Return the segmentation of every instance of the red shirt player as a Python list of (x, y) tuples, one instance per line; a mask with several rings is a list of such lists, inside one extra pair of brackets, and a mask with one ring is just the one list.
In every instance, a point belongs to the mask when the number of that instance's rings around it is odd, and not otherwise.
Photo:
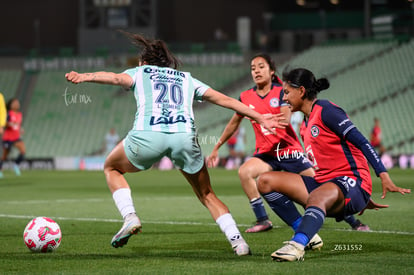
[(7, 121), (5, 129), (3, 136), (3, 141), (12, 142), (18, 141), (21, 137), (22, 114), (21, 112), (17, 112), (12, 110), (9, 110), (7, 116)]
[(379, 120), (378, 118), (374, 118), (374, 126), (371, 132), (370, 141), (371, 145), (377, 150), (377, 152), (380, 156), (385, 152), (385, 148), (382, 145), (382, 133)]
[(22, 127), (21, 129), (22, 121), (22, 114), (20, 111), (20, 104), (18, 99), (14, 98), (9, 100), (7, 104), (7, 120), (6, 125), (2, 139), (3, 141), (3, 153), (2, 157), (0, 161), (0, 178), (4, 176), (1, 171), (3, 163), (7, 158), (13, 146), (14, 146), (19, 150), (19, 154), (15, 161), (14, 170), (17, 175), (21, 175), (19, 165), (24, 158), (25, 152), (25, 145), (21, 138)]
[[(275, 157), (280, 160), (284, 158), (287, 158), (293, 154), (299, 154), (303, 153), (302, 147), (290, 123), (285, 129), (278, 129), (276, 135), (272, 134), (257, 123), (253, 121), (251, 121), (255, 133), (256, 143), (255, 154), (264, 154)], [(281, 107), (288, 105), (283, 100), (283, 92), (282, 85), (278, 83), (273, 83), (270, 92), (262, 97), (256, 93), (256, 87), (241, 93), (240, 97), (240, 101), (261, 114), (277, 114), (281, 113)]]

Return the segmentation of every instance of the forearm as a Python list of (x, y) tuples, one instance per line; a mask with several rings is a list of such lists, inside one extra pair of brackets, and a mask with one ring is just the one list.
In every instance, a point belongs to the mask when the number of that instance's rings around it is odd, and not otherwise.
[(125, 88), (129, 88), (132, 86), (133, 82), (132, 78), (128, 75), (124, 73), (118, 74), (111, 72), (104, 72), (78, 73), (73, 71), (65, 75), (67, 80), (72, 82), (76, 84), (84, 82), (91, 82), (95, 83), (104, 84), (116, 85), (121, 86)]
[(380, 158), (377, 154), (372, 146), (364, 136), (355, 128), (354, 127), (347, 135), (347, 139), (358, 148), (362, 151), (364, 155), (375, 171), (375, 172), (378, 177), (382, 173), (387, 171), (382, 162)]
[(213, 103), (229, 109), (231, 109), (242, 115), (246, 116), (259, 123), (262, 123), (262, 116), (239, 101), (233, 98), (227, 96), (216, 91), (212, 89), (208, 89), (204, 95), (204, 98), (209, 101)]
[(80, 75), (83, 77), (83, 82), (92, 82), (101, 84), (120, 85), (121, 81), (119, 77), (115, 73), (111, 72), (106, 72), (102, 71), (100, 72), (84, 73)]
[(235, 114), (226, 126), (223, 132), (214, 148), (214, 150), (219, 150), (222, 144), (226, 143), (231, 136), (235, 133), (239, 126), (242, 118), (241, 118), (236, 114)]

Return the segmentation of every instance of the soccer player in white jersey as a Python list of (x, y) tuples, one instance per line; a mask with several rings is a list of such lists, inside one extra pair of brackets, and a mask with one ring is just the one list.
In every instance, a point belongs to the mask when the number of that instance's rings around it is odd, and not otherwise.
[(121, 229), (113, 238), (111, 243), (114, 248), (125, 246), (131, 236), (141, 231), (141, 223), (136, 213), (131, 194), (130, 188), (123, 174), (127, 172), (137, 172), (148, 169), (163, 157), (168, 156), (192, 186), (194, 191), (201, 202), (210, 212), (212, 217), (226, 236), (236, 255), (247, 255), (251, 254), (249, 247), (241, 235), (233, 218), (225, 204), (219, 200), (212, 189), (209, 176), (197, 139), (192, 106), (193, 100), (206, 100), (221, 106), (232, 109), (255, 120), (273, 133), (276, 128), (282, 128), (286, 126), (281, 116), (265, 117), (249, 108), (235, 99), (226, 96), (214, 90), (207, 85), (192, 77), (190, 73), (176, 70), (180, 62), (171, 53), (163, 40), (151, 40), (137, 34), (132, 34), (124, 32), (141, 50), (138, 67), (126, 70), (122, 73), (103, 72), (85, 73), (70, 72), (65, 75), (66, 79), (74, 83), (89, 82), (117, 85), (133, 90), (137, 105), (137, 110), (133, 127), (125, 139), (114, 148), (105, 161), (104, 170), (106, 180), (116, 205), (124, 219), (124, 223)]

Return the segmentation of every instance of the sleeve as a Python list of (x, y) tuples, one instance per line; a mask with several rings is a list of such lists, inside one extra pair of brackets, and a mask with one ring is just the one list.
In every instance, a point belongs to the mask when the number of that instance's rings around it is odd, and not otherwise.
[(353, 128), (347, 135), (347, 140), (353, 144), (359, 149), (361, 150), (366, 158), (373, 168), (378, 177), (381, 172), (385, 172), (387, 171), (382, 162), (380, 158), (377, 154), (372, 146), (366, 138), (361, 134), (357, 128)]
[(377, 176), (382, 172), (387, 172), (379, 157), (371, 145), (368, 141), (360, 132), (348, 117), (344, 110), (335, 105), (331, 104), (324, 107), (322, 114), (322, 119), (323, 123), (341, 138), (345, 139), (358, 148), (362, 152), (374, 169)]
[(290, 105), (285, 101), (283, 100), (284, 94), (284, 90), (282, 89), (280, 93), (279, 99), (280, 105), (281, 107), (286, 106)]
[(130, 90), (134, 90), (136, 83), (137, 77), (138, 67), (134, 68), (133, 68), (125, 70), (123, 73), (128, 74), (133, 80), (133, 84), (130, 88)]
[(192, 80), (195, 92), (194, 95), (194, 100), (201, 101), (203, 101), (203, 97), (204, 93), (211, 87), (206, 84), (194, 78), (192, 78)]
[(331, 130), (341, 138), (345, 138), (346, 134), (355, 127), (355, 126), (349, 118), (343, 109), (331, 103), (329, 105), (325, 105), (322, 110), (321, 117), (324, 124)]
[(2, 93), (0, 93), (0, 127), (5, 127), (7, 120), (7, 112), (5, 104), (4, 97)]

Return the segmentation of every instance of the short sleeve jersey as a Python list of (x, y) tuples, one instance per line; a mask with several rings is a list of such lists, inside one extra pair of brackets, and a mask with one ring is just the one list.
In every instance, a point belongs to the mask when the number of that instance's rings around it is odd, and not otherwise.
[(201, 101), (204, 94), (209, 86), (192, 77), (190, 73), (176, 70), (166, 67), (150, 66), (146, 65), (126, 70), (125, 73), (132, 77), (133, 81), (132, 89), (137, 103), (137, 110), (133, 127), (134, 130), (138, 130), (164, 132), (195, 132), (194, 117), (192, 104), (195, 99)]
[(343, 109), (332, 103), (327, 100), (316, 100), (309, 117), (301, 128), (301, 134), (303, 137), (305, 148), (309, 158), (313, 163), (315, 170), (315, 179), (319, 182), (326, 182), (336, 177), (346, 176), (354, 179), (358, 178), (362, 180), (361, 187), (371, 195), (372, 189), (372, 185), (368, 163), (363, 153), (346, 139), (347, 133), (355, 127)]
[[(255, 133), (256, 145), (255, 154), (268, 154), (274, 156), (284, 157), (303, 152), (302, 148), (294, 130), (290, 125), (284, 129), (276, 129), (277, 134), (275, 135), (268, 131), (259, 124), (254, 121), (251, 121)], [(240, 95), (240, 101), (257, 112), (263, 114), (279, 114), (282, 106), (288, 106), (283, 100), (283, 92), (282, 85), (273, 82), (270, 92), (263, 97), (257, 94), (256, 87), (243, 92)]]
[(7, 114), (7, 122), (9, 125), (5, 128), (3, 136), (3, 140), (8, 141), (14, 141), (19, 139), (21, 134), (20, 131), (21, 131), (22, 117), (22, 113), (20, 112), (16, 112), (12, 110), (9, 110)]

